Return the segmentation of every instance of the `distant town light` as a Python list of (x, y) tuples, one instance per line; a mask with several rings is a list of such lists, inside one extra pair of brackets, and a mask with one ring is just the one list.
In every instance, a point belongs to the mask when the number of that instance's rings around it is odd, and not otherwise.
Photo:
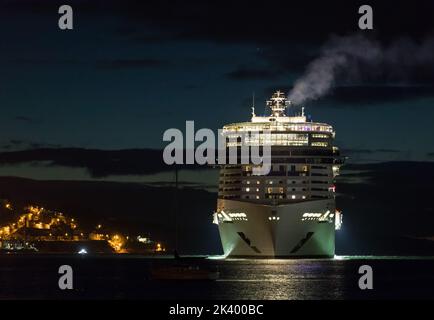
[(147, 237), (143, 237), (139, 235), (138, 237), (137, 235), (137, 241), (143, 243), (148, 243), (148, 239)]

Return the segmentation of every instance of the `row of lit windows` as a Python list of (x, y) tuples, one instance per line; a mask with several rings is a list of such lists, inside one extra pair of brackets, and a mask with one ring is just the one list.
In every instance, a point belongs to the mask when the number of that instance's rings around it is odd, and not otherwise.
[[(274, 180), (265, 180), (265, 184), (270, 185), (277, 184), (277, 185), (286, 183), (289, 184), (307, 184), (308, 182), (308, 180), (285, 180), (287, 181), (281, 180), (278, 181)], [(311, 181), (311, 183), (328, 183), (328, 181), (322, 181), (314, 180), (316, 181)], [(251, 183), (250, 181), (246, 181), (246, 184), (250, 185)], [(260, 180), (256, 181), (256, 184), (260, 184)]]
[[(280, 199), (301, 200), (305, 200), (309, 198), (321, 199), (325, 199), (333, 197), (330, 195), (324, 195), (314, 194), (309, 196), (305, 195), (286, 195), (266, 194), (264, 198), (267, 199)], [(255, 194), (257, 195), (222, 195), (221, 197), (224, 199), (241, 199), (239, 198), (245, 199), (260, 200), (262, 196)]]
[[(243, 143), (237, 141), (227, 142), (225, 147), (230, 147), (253, 146), (261, 146), (265, 145), (276, 146), (307, 146), (309, 145), (307, 140), (299, 140), (277, 139), (271, 139), (248, 139)], [(311, 147), (328, 147), (328, 142), (320, 142), (311, 142)]]
[[(281, 180), (277, 181), (271, 180), (264, 180), (265, 184), (270, 185), (277, 184), (277, 185), (286, 183), (286, 184), (290, 185), (301, 184), (308, 184), (309, 182), (308, 180), (285, 180), (287, 181)], [(245, 181), (235, 180), (225, 180), (221, 181), (221, 184), (237, 184), (256, 185), (260, 185), (261, 181), (260, 180), (254, 181), (249, 180)], [(331, 181), (325, 180), (313, 180), (309, 183), (313, 184), (324, 184), (331, 183)]]
[(313, 142), (312, 141), (311, 146), (318, 147), (327, 147), (328, 145), (328, 143), (326, 142)]
[(333, 127), (326, 125), (320, 125), (316, 123), (308, 123), (298, 124), (290, 123), (268, 124), (263, 124), (259, 125), (248, 123), (243, 124), (233, 125), (224, 126), (223, 131), (224, 133), (236, 131), (234, 132), (248, 132), (271, 131), (306, 131), (329, 132), (333, 132)]
[(312, 134), (312, 136), (311, 134), (312, 138), (329, 138), (329, 136), (325, 134)]
[[(224, 188), (219, 188), (220, 191), (241, 191), (241, 190), (245, 192), (259, 192), (262, 190), (259, 188), (255, 188), (247, 187), (242, 189), (238, 187), (226, 187)], [(282, 187), (269, 187), (265, 189), (267, 193), (284, 193), (284, 188)], [(315, 187), (311, 188), (310, 191), (329, 191), (333, 192), (335, 191), (335, 187), (333, 185), (325, 188), (321, 188)], [(302, 192), (303, 192), (307, 191), (307, 188), (300, 187), (298, 188), (287, 188), (287, 191)]]
[[(274, 195), (266, 194), (265, 197), (265, 199), (288, 199), (295, 200), (300, 199), (304, 200), (308, 198), (307, 197), (306, 195), (296, 196), (298, 195), (286, 195), (288, 196), (282, 195)], [(242, 198), (245, 199), (254, 199), (258, 200), (262, 198), (258, 195), (243, 195)], [(227, 196), (223, 196), (223, 198), (228, 198)]]
[[(281, 164), (277, 165), (272, 165), (271, 168), (271, 172), (284, 172), (288, 171), (295, 172), (308, 172), (309, 170), (309, 166), (307, 165), (292, 165)], [(251, 165), (247, 165), (243, 167), (243, 171), (246, 172), (252, 172), (253, 168)], [(319, 169), (327, 169), (327, 167), (312, 166), (312, 168)]]
[(258, 192), (261, 190), (258, 188), (250, 188), (249, 187), (245, 188), (246, 193), (247, 192), (254, 191)]

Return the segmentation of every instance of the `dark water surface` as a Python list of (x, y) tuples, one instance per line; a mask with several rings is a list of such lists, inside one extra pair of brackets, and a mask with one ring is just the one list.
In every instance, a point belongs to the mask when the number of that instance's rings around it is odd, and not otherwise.
[[(221, 275), (219, 280), (214, 282), (188, 281), (163, 281), (149, 280), (149, 268), (175, 264), (173, 260), (161, 258), (148, 258), (137, 256), (19, 255), (0, 255), (0, 299), (190, 299), (339, 299), (434, 299), (434, 258), (402, 257), (345, 257), (327, 260), (274, 260), (244, 259), (236, 260), (208, 259), (195, 263), (208, 265), (219, 270)], [(61, 291), (58, 287), (58, 267), (65, 264), (72, 266), (74, 273), (74, 289)], [(361, 265), (370, 265), (373, 269), (374, 290), (360, 290), (358, 286), (359, 275), (358, 270)]]

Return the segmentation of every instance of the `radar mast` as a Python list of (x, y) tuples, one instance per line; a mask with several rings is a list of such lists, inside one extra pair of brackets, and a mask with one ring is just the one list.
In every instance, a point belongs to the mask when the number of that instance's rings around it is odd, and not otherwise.
[(278, 117), (284, 117), (286, 108), (290, 105), (290, 101), (286, 99), (285, 94), (282, 92), (278, 90), (272, 95), (271, 99), (267, 101), (267, 106), (269, 106), (272, 111), (272, 112), (271, 116)]

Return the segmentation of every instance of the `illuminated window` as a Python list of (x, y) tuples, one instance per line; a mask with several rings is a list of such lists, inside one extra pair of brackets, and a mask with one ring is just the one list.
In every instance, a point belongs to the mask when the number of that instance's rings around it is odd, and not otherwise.
[(315, 138), (328, 138), (328, 135), (322, 134), (312, 134), (312, 137)]
[(250, 192), (250, 188), (246, 188), (246, 190), (245, 188), (246, 192)]
[(313, 142), (312, 141), (311, 146), (320, 147), (327, 147), (328, 145), (328, 143), (326, 142)]
[(292, 199), (296, 199), (296, 196), (294, 195), (291, 196)]

